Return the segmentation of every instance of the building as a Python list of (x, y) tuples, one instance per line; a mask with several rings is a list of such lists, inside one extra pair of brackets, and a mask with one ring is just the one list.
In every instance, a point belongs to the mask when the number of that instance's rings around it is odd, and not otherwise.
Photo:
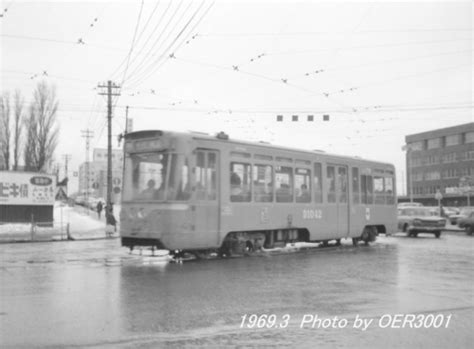
[(469, 204), (474, 205), (474, 123), (470, 123), (406, 136), (406, 147), (407, 188), (408, 201), (412, 195), (414, 201), (423, 203), (427, 205), (437, 205), (436, 194), (439, 190), (443, 198), (441, 203), (445, 206), (465, 206)]
[[(100, 197), (106, 199), (107, 191), (107, 149), (97, 148), (93, 150), (93, 161), (82, 163), (79, 168), (79, 192), (84, 194), (87, 190), (91, 196)], [(116, 150), (112, 150), (112, 202), (120, 202), (123, 169), (123, 151), (115, 149)]]

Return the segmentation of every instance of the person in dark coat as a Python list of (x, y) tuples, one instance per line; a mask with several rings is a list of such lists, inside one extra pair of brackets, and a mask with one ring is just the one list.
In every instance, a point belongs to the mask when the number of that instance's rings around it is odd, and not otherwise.
[(116, 233), (116, 220), (113, 214), (113, 205), (114, 204), (110, 203), (106, 206), (106, 224), (114, 226), (114, 230)]
[(97, 204), (96, 210), (97, 210), (99, 220), (101, 217), (101, 213), (103, 209), (103, 205), (101, 201), (100, 200)]

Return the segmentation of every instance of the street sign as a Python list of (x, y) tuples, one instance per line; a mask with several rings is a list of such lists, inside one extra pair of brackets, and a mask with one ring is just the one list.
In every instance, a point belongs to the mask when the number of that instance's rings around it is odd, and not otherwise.
[(439, 190), (438, 190), (435, 195), (435, 199), (439, 201), (442, 200), (443, 196)]
[(120, 185), (121, 181), (120, 178), (113, 178), (113, 184), (117, 186)]
[(92, 185), (92, 188), (95, 189), (99, 189), (99, 183), (98, 182), (94, 182)]
[(63, 188), (62, 187), (58, 187), (57, 194), (56, 192), (55, 200), (62, 200), (60, 201), (66, 200), (68, 199), (66, 194)]
[(121, 190), (120, 187), (114, 187), (113, 191), (114, 191), (115, 194), (119, 194)]

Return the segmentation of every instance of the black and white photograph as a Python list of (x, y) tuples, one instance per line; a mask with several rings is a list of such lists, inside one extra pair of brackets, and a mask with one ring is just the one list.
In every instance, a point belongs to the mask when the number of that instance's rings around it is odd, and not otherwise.
[(474, 342), (474, 224), (473, 1), (167, 0), (0, 0), (0, 348), (471, 348)]

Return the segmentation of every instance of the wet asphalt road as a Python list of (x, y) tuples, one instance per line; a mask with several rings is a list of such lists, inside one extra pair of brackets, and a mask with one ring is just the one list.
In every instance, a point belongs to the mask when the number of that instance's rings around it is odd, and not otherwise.
[[(422, 348), (470, 348), (473, 341), (474, 315), (474, 238), (461, 233), (450, 233), (438, 239), (428, 235), (416, 238), (380, 236), (372, 246), (353, 247), (348, 240), (342, 246), (300, 252), (178, 264), (150, 263), (149, 259), (131, 255), (121, 247), (118, 239), (108, 240), (9, 244), (0, 245), (1, 264), (0, 275), (0, 343), (2, 347), (150, 347), (230, 347), (277, 346), (281, 347)], [(401, 325), (407, 314), (416, 318), (411, 327), (418, 321), (426, 321), (420, 328), (410, 328), (410, 322)], [(439, 328), (427, 326), (437, 318)], [(356, 326), (366, 320), (367, 328)], [(252, 314), (260, 316), (260, 324)]]

